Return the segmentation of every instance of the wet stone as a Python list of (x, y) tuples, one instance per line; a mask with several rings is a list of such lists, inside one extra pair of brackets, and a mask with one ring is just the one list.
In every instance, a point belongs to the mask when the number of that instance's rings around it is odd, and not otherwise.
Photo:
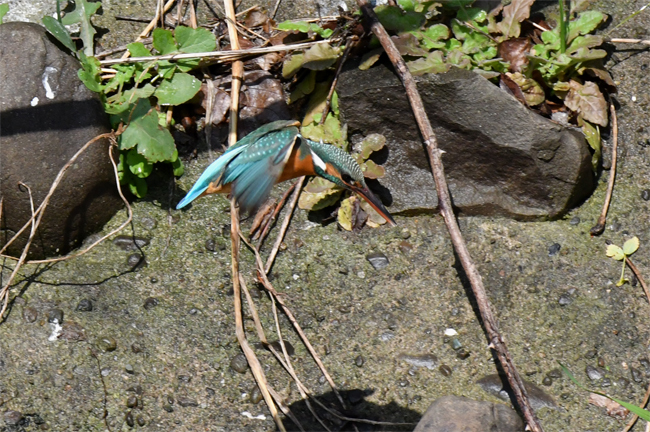
[(4, 413), (4, 420), (6, 425), (9, 426), (16, 426), (20, 423), (23, 418), (22, 413), (18, 411), (13, 410), (9, 410)]
[(130, 374), (134, 374), (135, 372), (133, 366), (130, 364), (126, 364), (125, 367), (125, 372), (129, 373)]
[(641, 194), (641, 198), (645, 201), (646, 201), (650, 200), (650, 190), (648, 189), (644, 189)]
[(401, 238), (405, 240), (411, 237), (411, 234), (409, 230), (405, 228), (405, 229), (402, 230), (400, 234)]
[(51, 309), (47, 315), (49, 324), (50, 323), (62, 323), (64, 314), (62, 310), (57, 308), (55, 309)]
[(232, 358), (230, 362), (230, 368), (235, 371), (239, 373), (245, 373), (248, 369), (248, 363), (246, 358), (243, 353), (239, 353)]
[(448, 377), (452, 375), (452, 370), (448, 365), (444, 364), (441, 364), (438, 369), (441, 374), (446, 377)]
[(61, 332), (59, 335), (59, 338), (64, 340), (77, 342), (86, 340), (85, 331), (83, 327), (79, 324), (74, 322), (67, 322), (62, 325)]
[(126, 261), (128, 268), (134, 270), (145, 265), (145, 261), (144, 257), (140, 254), (139, 253), (135, 253), (128, 256)]
[(404, 254), (406, 254), (412, 251), (413, 250), (413, 246), (410, 242), (406, 241), (403, 241), (399, 243), (399, 247), (400, 251)]
[(360, 355), (355, 358), (355, 364), (357, 367), (361, 367), (364, 365), (365, 361), (364, 357), (361, 355)]
[(146, 299), (143, 305), (143, 307), (147, 310), (151, 309), (156, 306), (157, 306), (159, 302), (158, 301), (155, 297), (150, 297)]
[(643, 380), (643, 376), (642, 372), (637, 369), (633, 367), (630, 367), (630, 371), (632, 379), (636, 382), (639, 383)]
[(610, 387), (612, 384), (611, 379), (609, 378), (604, 378), (601, 383), (601, 387)]
[(120, 235), (113, 240), (113, 244), (119, 248), (125, 251), (134, 251), (148, 245), (150, 241), (150, 239), (140, 237), (136, 237), (125, 235)]
[(552, 378), (548, 376), (545, 376), (542, 381), (542, 385), (547, 386), (551, 386), (553, 382)]
[(217, 249), (217, 245), (215, 240), (211, 238), (211, 239), (206, 240), (205, 245), (206, 250), (210, 251), (211, 252), (215, 252)]
[(649, 358), (642, 357), (640, 359), (639, 357), (639, 362), (643, 368), (644, 367), (646, 370), (650, 369), (650, 360), (647, 359)]
[(597, 353), (597, 351), (595, 350), (590, 350), (585, 353), (585, 358), (590, 359), (592, 359), (596, 357)]
[(98, 345), (101, 350), (105, 352), (110, 352), (115, 351), (117, 347), (117, 343), (116, 339), (111, 336), (102, 336), (98, 341)]
[(127, 398), (126, 405), (129, 408), (135, 408), (138, 404), (138, 400), (136, 396), (134, 395), (132, 395)]
[(138, 425), (138, 426), (143, 427), (147, 424), (146, 419), (144, 415), (141, 414), (137, 416), (136, 421)]
[(38, 318), (38, 312), (35, 308), (31, 307), (28, 307), (23, 309), (23, 318), (25, 322), (31, 323), (35, 322)]
[(462, 348), (462, 344), (461, 343), (457, 338), (453, 338), (450, 342), (451, 347), (456, 351), (457, 351)]
[(570, 225), (578, 225), (580, 222), (581, 221), (579, 217), (578, 216), (574, 216), (570, 221)]
[(572, 299), (570, 295), (565, 293), (566, 294), (563, 294), (559, 297), (558, 302), (561, 306), (565, 306), (570, 304), (572, 301)]
[(195, 400), (188, 397), (182, 396), (178, 396), (177, 401), (178, 405), (182, 407), (198, 407), (198, 402)]
[(134, 427), (135, 423), (132, 411), (128, 411), (125, 416), (125, 420), (126, 424), (130, 427)]
[(152, 230), (156, 228), (157, 226), (157, 222), (154, 218), (150, 217), (143, 217), (140, 221), (141, 225), (146, 229), (148, 230)]
[(358, 389), (350, 390), (347, 394), (347, 398), (349, 402), (353, 405), (355, 405), (363, 401), (365, 395), (363, 391)]
[(561, 248), (561, 246), (559, 243), (555, 243), (551, 245), (548, 250), (548, 256), (554, 256), (558, 254)]
[(77, 311), (88, 312), (93, 310), (93, 305), (91, 300), (87, 299), (82, 299), (78, 304), (76, 308)]
[(131, 345), (131, 349), (133, 353), (137, 354), (143, 352), (144, 349), (141, 344), (140, 344), (136, 342)]
[(406, 379), (402, 379), (398, 381), (398, 385), (401, 387), (406, 387), (410, 385), (410, 382)]
[(174, 409), (170, 404), (166, 403), (163, 404), (163, 409), (168, 412), (170, 413), (174, 411)]
[(260, 387), (255, 386), (249, 393), (249, 399), (251, 403), (256, 404), (260, 402), (263, 398), (263, 396), (259, 388)]
[(388, 258), (384, 254), (380, 252), (371, 253), (366, 255), (366, 258), (371, 265), (372, 265), (375, 270), (379, 270), (384, 268), (388, 266), (389, 262)]
[(460, 360), (465, 360), (470, 357), (470, 353), (464, 349), (459, 349), (461, 350), (457, 351), (457, 358), (462, 359)]
[(547, 376), (551, 378), (556, 379), (562, 378), (563, 374), (561, 370), (558, 368), (554, 368), (556, 369), (553, 369), (547, 373)]
[(599, 367), (605, 367), (606, 365), (605, 361), (603, 357), (598, 357), (598, 358), (597, 362)]
[(604, 374), (600, 368), (597, 368), (590, 365), (588, 365), (585, 370), (586, 373), (588, 377), (591, 381), (596, 381), (600, 380), (604, 378)]
[(176, 402), (175, 401), (174, 397), (170, 394), (166, 396), (166, 402), (171, 405), (172, 405)]

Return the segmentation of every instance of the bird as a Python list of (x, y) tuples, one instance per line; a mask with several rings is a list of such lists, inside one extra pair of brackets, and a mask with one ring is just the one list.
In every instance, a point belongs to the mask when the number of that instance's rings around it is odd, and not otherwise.
[(366, 201), (392, 226), (396, 226), (395, 221), (379, 199), (371, 192), (366, 183), (360, 166), (348, 153), (334, 145), (313, 141), (303, 137), (299, 131), (300, 122), (291, 120), (278, 120), (262, 126), (249, 134), (227, 149), (222, 155), (209, 165), (176, 208), (180, 210), (196, 199), (205, 195), (216, 193), (227, 193), (235, 198), (241, 209), (251, 211), (260, 207), (267, 199), (274, 184), (302, 176), (319, 176), (358, 195)]

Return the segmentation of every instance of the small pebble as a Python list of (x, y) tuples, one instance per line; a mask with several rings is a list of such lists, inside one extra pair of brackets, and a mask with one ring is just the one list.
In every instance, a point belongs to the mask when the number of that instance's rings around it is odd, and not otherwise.
[(239, 353), (232, 358), (230, 362), (230, 368), (239, 373), (245, 373), (248, 369), (248, 363), (246, 358), (244, 354), (243, 353)]
[(175, 401), (174, 397), (170, 394), (169, 393), (166, 397), (166, 402), (171, 405), (172, 405), (176, 402)]
[(649, 358), (643, 357), (642, 357), (638, 359), (640, 364), (647, 370), (650, 369), (650, 360), (647, 359)]
[(57, 323), (61, 324), (63, 321), (64, 314), (62, 310), (57, 308), (55, 309), (51, 309), (48, 313), (48, 322), (51, 323)]
[(542, 385), (549, 386), (551, 386), (553, 382), (552, 378), (548, 376), (545, 376), (542, 381)]
[(93, 305), (91, 300), (87, 299), (82, 299), (78, 304), (76, 309), (77, 311), (81, 311), (88, 312), (93, 310)]
[(179, 382), (187, 384), (190, 383), (190, 382), (192, 378), (190, 375), (186, 375), (182, 374), (183, 375), (178, 375), (177, 379), (178, 377)]
[(361, 367), (364, 365), (365, 361), (364, 357), (361, 355), (360, 355), (355, 358), (355, 364), (357, 367)]
[(405, 228), (401, 232), (401, 238), (405, 240), (411, 237), (411, 234), (409, 230)]
[(581, 221), (579, 217), (578, 216), (574, 216), (570, 221), (570, 225), (578, 225), (580, 222)]
[(126, 406), (129, 408), (132, 408), (137, 407), (138, 403), (138, 400), (136, 396), (134, 395), (132, 395), (127, 398)]
[(188, 397), (182, 396), (178, 396), (177, 401), (178, 405), (182, 407), (198, 407), (198, 402), (195, 400)]
[(105, 352), (111, 352), (116, 350), (117, 346), (117, 341), (111, 336), (103, 336), (105, 337), (101, 337), (98, 341), (98, 346)]
[(133, 366), (130, 364), (126, 364), (125, 367), (125, 371), (130, 374), (134, 374), (135, 371), (134, 370)]
[(596, 381), (600, 380), (605, 377), (603, 372), (598, 368), (588, 365), (585, 370), (585, 371), (587, 375), (591, 381)]
[(9, 426), (17, 426), (21, 421), (23, 417), (21, 412), (13, 410), (9, 410), (4, 413), (4, 420), (6, 425)]
[(452, 338), (450, 342), (451, 347), (456, 351), (462, 348), (462, 345), (458, 338)]
[(644, 189), (641, 194), (641, 198), (645, 201), (646, 201), (650, 200), (650, 189)]
[(140, 237), (136, 237), (125, 235), (120, 235), (113, 240), (113, 244), (119, 248), (125, 251), (132, 251), (137, 250), (149, 244), (150, 239)]
[(601, 387), (607, 387), (611, 386), (612, 383), (610, 378), (604, 378), (601, 383)]
[(128, 411), (125, 416), (125, 420), (126, 424), (130, 427), (134, 427), (135, 424), (132, 411)]
[(558, 379), (562, 378), (563, 374), (561, 370), (562, 369), (556, 368), (554, 369), (553, 369), (547, 373), (547, 376), (554, 379)]
[(548, 250), (548, 256), (554, 256), (558, 254), (561, 248), (561, 246), (559, 243), (555, 243), (551, 245)]
[(156, 228), (157, 226), (157, 222), (154, 218), (150, 217), (143, 217), (140, 221), (141, 225), (146, 229), (148, 230), (152, 230)]
[(630, 367), (630, 372), (633, 380), (638, 383), (642, 381), (643, 379), (643, 374), (637, 369), (633, 367)]
[(597, 355), (597, 351), (595, 350), (590, 350), (585, 353), (585, 358), (589, 359), (593, 359)]
[(205, 244), (205, 248), (209, 251), (211, 252), (215, 252), (217, 249), (216, 243), (214, 239), (211, 238), (211, 239), (206, 240)]
[(399, 243), (399, 247), (400, 251), (404, 254), (406, 254), (412, 251), (413, 250), (413, 246), (410, 242), (404, 241), (403, 241)]
[(148, 310), (158, 305), (159, 302), (158, 301), (155, 297), (150, 297), (146, 299), (143, 305), (143, 307), (147, 310)]
[(143, 427), (147, 425), (146, 419), (144, 415), (141, 414), (137, 416), (136, 421), (138, 425), (138, 426)]
[(445, 364), (441, 364), (438, 369), (443, 376), (448, 377), (452, 375), (452, 370), (449, 366)]
[(469, 358), (470, 354), (469, 352), (464, 349), (459, 349), (461, 350), (457, 351), (457, 357), (462, 360)]
[(380, 252), (366, 254), (366, 258), (371, 265), (372, 265), (374, 269), (379, 270), (384, 268), (388, 266), (389, 262), (388, 258), (384, 254)]
[(605, 367), (606, 365), (605, 361), (603, 357), (598, 357), (597, 362), (599, 367)]
[(170, 413), (174, 411), (174, 409), (170, 404), (166, 403), (164, 404), (163, 405), (163, 409), (168, 412)]
[(623, 377), (620, 377), (617, 381), (617, 385), (623, 389), (625, 389), (630, 385), (630, 381)]
[(263, 398), (263, 396), (258, 386), (255, 386), (254, 388), (250, 390), (249, 395), (249, 400), (254, 404), (256, 404), (260, 402)]
[(143, 350), (143, 346), (136, 342), (132, 344), (131, 345), (131, 349), (133, 353), (137, 354), (142, 352)]
[(23, 318), (26, 322), (31, 323), (35, 322), (38, 318), (38, 312), (35, 308), (31, 307), (28, 307), (23, 309)]
[(421, 367), (425, 367), (433, 371), (438, 361), (438, 359), (435, 355), (429, 354), (413, 355), (403, 354), (399, 354), (398, 358), (413, 366), (417, 368)]
[(210, 397), (214, 397), (216, 393), (217, 392), (213, 389), (208, 387), (206, 387), (206, 392), (209, 398)]
[(347, 394), (347, 398), (349, 402), (353, 405), (355, 405), (363, 401), (365, 395), (363, 391), (358, 389), (350, 390)]
[(572, 299), (570, 295), (566, 294), (563, 294), (559, 297), (558, 302), (561, 306), (565, 306), (570, 304), (572, 301)]
[(143, 256), (138, 253), (134, 253), (136, 254), (132, 254), (127, 257), (127, 265), (130, 269), (134, 270), (137, 268), (144, 266), (145, 262), (145, 260)]
[(402, 379), (398, 381), (398, 385), (401, 387), (406, 387), (410, 385), (410, 382), (406, 379)]

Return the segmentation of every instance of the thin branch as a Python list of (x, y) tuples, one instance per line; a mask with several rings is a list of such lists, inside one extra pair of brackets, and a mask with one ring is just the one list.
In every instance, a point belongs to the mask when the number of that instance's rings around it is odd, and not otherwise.
[(616, 111), (614, 105), (610, 103), (610, 114), (612, 122), (613, 139), (611, 168), (610, 170), (607, 189), (603, 206), (601, 213), (597, 222), (590, 230), (590, 236), (596, 236), (602, 234), (605, 228), (607, 215), (611, 200), (616, 175), (617, 159), (618, 131)]
[(626, 263), (631, 270), (634, 274), (641, 285), (646, 295), (648, 301), (650, 304), (650, 290), (649, 290), (647, 285), (639, 270), (629, 257), (625, 257), (625, 259)]
[(262, 232), (259, 237), (257, 244), (257, 247), (260, 248), (266, 238), (271, 227), (275, 221), (278, 215), (284, 206), (285, 203), (291, 193), (297, 185), (300, 179), (295, 182), (286, 190), (278, 203), (275, 207), (273, 213), (265, 225)]
[(623, 43), (640, 44), (649, 45), (650, 47), (650, 40), (635, 39), (623, 38), (610, 38), (605, 40), (612, 43)]
[(279, 8), (281, 1), (282, 0), (276, 0), (276, 2), (272, 13), (270, 18), (273, 19), (275, 19), (275, 17)]
[(454, 215), (441, 157), (442, 152), (438, 149), (437, 140), (425, 110), (415, 82), (399, 52), (386, 31), (379, 22), (372, 8), (366, 0), (357, 0), (365, 16), (369, 19), (372, 31), (377, 36), (395, 68), (403, 83), (415, 117), (424, 140), (427, 150), (438, 197), (440, 211), (444, 219), (451, 238), (452, 243), (472, 288), (491, 347), (495, 350), (512, 389), (518, 404), (523, 413), (528, 426), (533, 432), (539, 432), (543, 430), (529, 402), (527, 393), (522, 380), (511, 358), (504, 341), (500, 334), (485, 291), (480, 274), (472, 260)]
[(314, 41), (292, 44), (237, 50), (215, 51), (196, 53), (181, 53), (143, 57), (136, 57), (101, 60), (99, 65), (103, 66), (115, 64), (124, 64), (140, 62), (145, 63), (163, 60), (200, 59), (213, 59), (224, 62), (237, 60), (248, 56), (259, 55), (275, 52), (280, 52), (305, 49), (317, 44), (334, 42), (334, 39), (325, 39), (327, 40)]
[(264, 269), (265, 274), (268, 274), (276, 257), (287, 230), (301, 191), (305, 179), (305, 175), (297, 181), (289, 208), (281, 227), (280, 231), (277, 237), (272, 250), (267, 260), (266, 266)]

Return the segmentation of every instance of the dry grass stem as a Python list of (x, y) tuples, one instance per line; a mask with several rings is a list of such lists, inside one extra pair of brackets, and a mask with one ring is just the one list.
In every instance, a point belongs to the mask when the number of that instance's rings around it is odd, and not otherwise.
[(638, 44), (642, 44), (650, 46), (650, 40), (637, 39), (619, 38), (610, 38), (606, 41), (613, 43), (625, 43)]
[(302, 175), (296, 183), (288, 211), (283, 222), (279, 233), (277, 237), (272, 250), (267, 260), (266, 267), (263, 267), (265, 275), (269, 272), (276, 257), (289, 225), (294, 210), (296, 206), (306, 177)]
[(181, 53), (144, 57), (136, 57), (100, 60), (100, 65), (104, 66), (116, 64), (124, 64), (140, 62), (146, 63), (164, 60), (199, 59), (213, 59), (219, 62), (225, 62), (234, 61), (245, 57), (257, 55), (262, 55), (275, 52), (281, 52), (305, 49), (317, 44), (335, 42), (334, 38), (325, 40), (305, 42), (294, 44), (283, 45), (237, 50), (215, 51), (196, 53)]
[(610, 104), (610, 113), (612, 124), (613, 141), (612, 148), (612, 155), (611, 166), (605, 199), (601, 213), (597, 222), (590, 230), (590, 236), (596, 236), (602, 234), (605, 228), (607, 215), (611, 200), (616, 176), (617, 158), (618, 134), (617, 117), (615, 108), (613, 104)]
[(278, 215), (284, 206), (285, 203), (291, 193), (300, 181), (300, 179), (293, 183), (284, 193), (277, 205), (276, 205), (272, 215), (264, 227), (257, 244), (258, 249), (261, 248), (263, 243)]

